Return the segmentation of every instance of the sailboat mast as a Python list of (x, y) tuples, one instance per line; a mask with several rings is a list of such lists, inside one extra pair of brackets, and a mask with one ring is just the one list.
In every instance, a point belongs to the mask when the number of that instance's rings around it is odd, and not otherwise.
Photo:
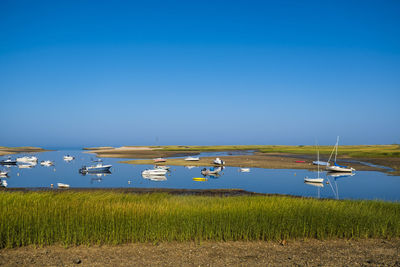
[(338, 149), (339, 136), (337, 136), (337, 141), (335, 147), (335, 158), (334, 162), (336, 163), (336, 161)]
[(320, 168), (319, 165), (320, 167), (319, 156), (319, 148), (317, 145), (317, 161), (318, 165), (317, 163), (318, 169), (318, 179), (319, 177), (320, 172)]

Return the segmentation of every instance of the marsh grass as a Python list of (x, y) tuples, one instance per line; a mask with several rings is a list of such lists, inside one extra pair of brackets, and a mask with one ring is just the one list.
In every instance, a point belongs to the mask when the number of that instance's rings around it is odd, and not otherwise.
[(272, 240), (310, 238), (324, 239), (339, 238), (387, 238), (400, 237), (400, 203), (392, 203), (376, 201), (345, 201), (309, 199), (280, 196), (249, 196), (227, 197), (187, 196), (175, 196), (162, 193), (146, 194), (130, 194), (105, 191), (90, 192), (0, 192), (0, 248), (33, 245), (47, 245), (57, 243), (68, 245), (117, 244), (133, 242), (186, 241), (212, 240), (216, 241), (239, 240)]
[[(316, 154), (315, 146), (302, 146), (304, 145), (297, 146), (265, 145), (253, 145), (251, 146), (163, 146), (158, 148), (169, 151), (221, 151), (244, 150), (256, 150), (265, 153), (279, 153), (302, 154)], [(391, 145), (368, 145), (346, 146), (339, 146), (339, 153), (341, 156), (358, 157), (400, 157), (400, 145), (396, 144)], [(333, 146), (319, 146), (320, 154), (328, 155), (332, 152)]]

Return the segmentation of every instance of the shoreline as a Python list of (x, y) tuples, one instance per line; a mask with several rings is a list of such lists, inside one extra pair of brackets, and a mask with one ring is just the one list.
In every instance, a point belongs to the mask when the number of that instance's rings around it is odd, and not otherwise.
[(38, 147), (6, 147), (0, 146), (0, 156), (10, 155), (14, 154), (25, 153), (33, 153), (51, 151)]
[[(112, 158), (133, 159), (120, 161), (121, 163), (136, 164), (154, 164), (153, 158), (163, 157), (167, 158), (167, 162), (159, 165), (186, 166), (212, 166), (212, 160), (216, 157), (203, 157), (197, 162), (184, 161), (184, 159), (173, 159), (170, 157), (181, 157), (197, 155), (203, 152), (225, 152), (254, 150), (253, 155), (229, 155), (219, 157), (226, 161), (225, 166), (276, 169), (309, 169), (315, 170), (317, 166), (311, 164), (315, 160), (315, 148), (313, 151), (311, 146), (208, 146), (204, 147), (194, 146), (164, 146), (154, 147), (150, 146), (144, 147), (123, 146), (118, 148), (103, 148), (89, 150), (85, 153), (94, 153), (98, 157)], [(400, 175), (400, 158), (397, 154), (398, 145), (377, 145), (375, 146), (345, 146), (345, 148), (353, 153), (357, 153), (358, 149), (362, 150), (373, 149), (373, 153), (381, 155), (386, 154), (382, 151), (391, 151), (389, 155), (376, 157), (367, 157), (365, 151), (356, 157), (345, 154), (336, 161), (339, 163), (349, 165), (357, 170), (364, 171), (378, 171), (387, 173), (391, 175)], [(354, 161), (365, 162), (386, 167), (381, 169), (379, 166), (368, 166)], [(321, 154), (321, 160), (326, 160), (329, 158), (329, 154)], [(328, 151), (331, 147), (324, 146), (324, 151)], [(303, 163), (299, 163), (295, 161), (306, 161)], [(281, 150), (291, 152), (278, 152)], [(391, 168), (392, 170), (386, 169)]]

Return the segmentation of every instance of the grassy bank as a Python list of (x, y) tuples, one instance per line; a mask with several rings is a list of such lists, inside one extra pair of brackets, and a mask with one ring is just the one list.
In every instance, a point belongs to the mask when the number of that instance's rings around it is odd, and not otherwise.
[[(308, 154), (314, 155), (316, 153), (315, 146), (294, 146), (272, 145), (254, 145), (250, 146), (166, 146), (158, 147), (163, 150), (170, 151), (221, 151), (244, 150), (256, 150), (265, 153), (276, 153), (299, 154), (303, 155)], [(400, 145), (395, 144), (393, 145), (368, 145), (346, 146), (339, 146), (339, 153), (341, 157), (346, 156), (355, 158), (360, 157), (400, 157)], [(328, 155), (332, 152), (333, 146), (320, 146), (319, 148), (320, 154), (324, 154)]]
[(334, 238), (385, 238), (400, 237), (400, 203), (390, 203), (374, 201), (343, 201), (306, 199), (278, 196), (207, 197), (203, 196), (177, 196), (159, 193), (142, 195), (117, 193), (105, 190), (90, 192), (10, 192), (4, 191), (0, 193), (0, 247), (15, 247), (33, 244), (40, 245), (59, 243), (67, 245), (90, 244), (117, 244), (135, 242), (210, 240), (220, 241), (233, 240), (273, 240), (307, 238), (329, 239)]
[(26, 153), (43, 152), (48, 150), (45, 150), (45, 149), (37, 147), (8, 147), (0, 146), (0, 156), (12, 154), (21, 153)]

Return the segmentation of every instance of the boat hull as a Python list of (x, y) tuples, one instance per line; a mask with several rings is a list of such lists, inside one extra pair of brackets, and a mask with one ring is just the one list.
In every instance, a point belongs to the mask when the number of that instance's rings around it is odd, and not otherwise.
[(308, 183), (323, 183), (323, 180), (325, 179), (321, 178), (304, 178), (304, 181)]
[(350, 168), (346, 167), (334, 166), (334, 165), (332, 166), (327, 166), (326, 169), (327, 171), (334, 172), (351, 172), (355, 170), (354, 168)]
[(0, 161), (0, 165), (15, 165), (18, 163), (15, 161), (10, 161), (4, 160), (6, 161)]

